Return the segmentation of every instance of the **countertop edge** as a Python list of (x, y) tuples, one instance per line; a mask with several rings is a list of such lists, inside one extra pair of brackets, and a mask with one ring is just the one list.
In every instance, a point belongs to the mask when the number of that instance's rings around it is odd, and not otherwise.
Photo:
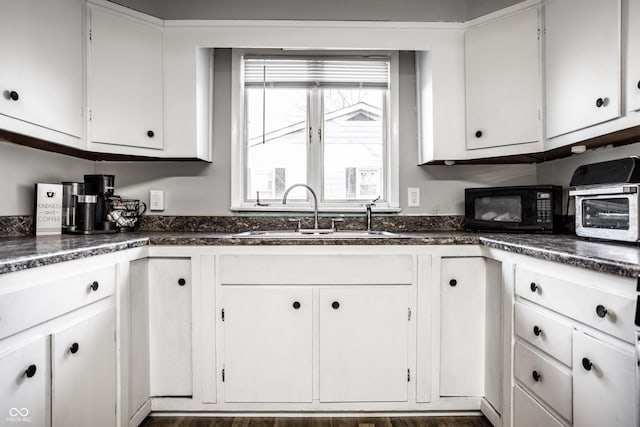
[[(424, 233), (413, 235), (405, 234), (395, 238), (347, 239), (265, 239), (233, 238), (231, 234), (211, 233), (168, 233), (156, 234), (150, 233), (140, 234), (117, 242), (87, 243), (83, 247), (79, 241), (79, 247), (69, 249), (53, 250), (49, 253), (26, 255), (0, 261), (0, 275), (63, 262), (116, 252), (133, 248), (145, 246), (280, 246), (294, 245), (305, 246), (383, 245), (403, 245), (408, 246), (431, 245), (479, 245), (512, 253), (564, 264), (623, 277), (635, 278), (640, 275), (640, 263), (631, 263), (594, 256), (587, 256), (531, 243), (508, 241), (519, 236), (505, 235), (504, 240), (495, 235), (487, 236), (458, 232), (438, 232), (432, 234)], [(591, 244), (574, 237), (565, 237), (565, 241), (586, 245)], [(606, 243), (599, 243), (600, 247), (608, 247)], [(640, 248), (627, 248), (640, 252)], [(611, 243), (611, 248), (618, 248)]]

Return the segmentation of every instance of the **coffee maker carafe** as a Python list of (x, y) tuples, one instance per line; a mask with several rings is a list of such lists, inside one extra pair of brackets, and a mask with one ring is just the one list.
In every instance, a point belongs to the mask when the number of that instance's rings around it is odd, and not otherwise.
[(81, 182), (62, 182), (63, 190), (63, 200), (62, 223), (62, 231), (66, 233), (75, 233), (78, 229), (78, 223), (79, 207), (78, 198), (85, 194), (85, 184)]
[(85, 189), (85, 194), (97, 196), (95, 211), (94, 231), (101, 233), (116, 232), (116, 224), (108, 219), (110, 205), (109, 200), (114, 194), (114, 183), (115, 179), (114, 175), (107, 175), (100, 174), (96, 175), (84, 175)]

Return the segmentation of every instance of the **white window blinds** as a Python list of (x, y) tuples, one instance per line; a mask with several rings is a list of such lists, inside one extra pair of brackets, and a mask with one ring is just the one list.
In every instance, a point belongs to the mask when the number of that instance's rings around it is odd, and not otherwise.
[(389, 88), (389, 62), (388, 58), (316, 57), (293, 57), (289, 56), (275, 57), (264, 57), (244, 56), (244, 79), (245, 87), (332, 87)]

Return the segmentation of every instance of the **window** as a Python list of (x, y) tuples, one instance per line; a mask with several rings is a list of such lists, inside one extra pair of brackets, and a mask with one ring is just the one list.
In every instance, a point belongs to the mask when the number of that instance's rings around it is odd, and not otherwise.
[(281, 204), (283, 192), (293, 184), (302, 183), (310, 185), (318, 196), (320, 207), (325, 210), (361, 210), (362, 203), (380, 197), (380, 208), (398, 208), (397, 163), (397, 95), (395, 90), (397, 77), (397, 53), (385, 53), (314, 55), (308, 53), (291, 55), (269, 52), (240, 52), (235, 50), (233, 71), (234, 83), (232, 107), (235, 113), (232, 164), (232, 209), (253, 210), (258, 196), (262, 203), (268, 202), (273, 210), (297, 209), (309, 206), (310, 195), (302, 188), (296, 188), (289, 195), (286, 207)]

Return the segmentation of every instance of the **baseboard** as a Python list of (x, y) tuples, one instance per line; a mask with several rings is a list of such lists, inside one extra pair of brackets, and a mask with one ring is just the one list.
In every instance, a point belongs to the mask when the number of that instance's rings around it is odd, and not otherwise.
[(148, 399), (130, 420), (129, 423), (129, 427), (138, 427), (151, 412), (151, 401)]
[(423, 417), (443, 417), (447, 416), (458, 417), (483, 416), (482, 411), (474, 411), (387, 411), (354, 411), (314, 412), (310, 411), (301, 412), (297, 411), (291, 412), (249, 412), (227, 411), (153, 411), (148, 415), (158, 417), (175, 417), (179, 416), (202, 417), (279, 417), (283, 418), (292, 417), (306, 417), (310, 418), (337, 417)]
[(500, 415), (495, 409), (487, 400), (483, 398), (480, 404), (480, 410), (485, 417), (489, 420), (494, 427), (502, 426), (502, 420)]

